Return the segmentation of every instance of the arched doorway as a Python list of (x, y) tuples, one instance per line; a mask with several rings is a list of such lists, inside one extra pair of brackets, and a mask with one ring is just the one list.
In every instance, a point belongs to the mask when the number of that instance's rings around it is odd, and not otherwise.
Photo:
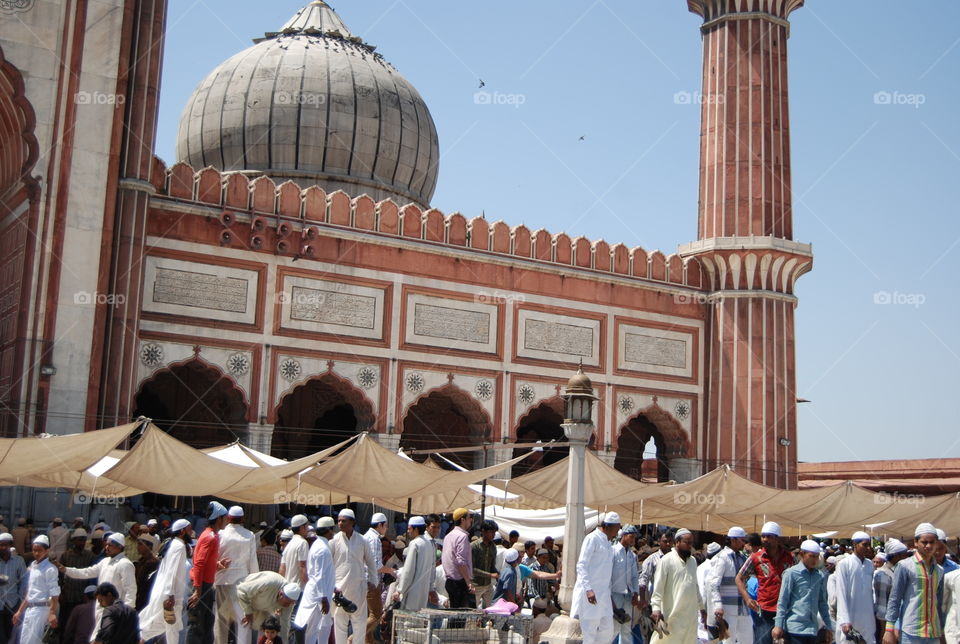
[(242, 393), (229, 377), (201, 361), (195, 359), (180, 365), (175, 365), (160, 371), (142, 385), (135, 399), (134, 417), (144, 416), (152, 419), (154, 424), (176, 438), (198, 449), (227, 444), (239, 439), (245, 440), (247, 432), (247, 406)]
[[(465, 392), (450, 384), (421, 396), (409, 409), (403, 419), (400, 447), (404, 449), (431, 450), (482, 445), (491, 439), (491, 423), (484, 409)], [(445, 453), (446, 458), (468, 469), (473, 469), (484, 466), (482, 451)], [(417, 454), (413, 457), (421, 462), (427, 455)], [(493, 465), (492, 459), (488, 464)]]
[(620, 430), (614, 468), (638, 480), (663, 482), (674, 479), (670, 466), (671, 459), (684, 456), (687, 451), (687, 438), (685, 432), (676, 420), (668, 413), (654, 404), (631, 418)]
[[(562, 442), (566, 440), (562, 426), (564, 409), (564, 400), (558, 396), (543, 401), (531, 408), (519, 421), (516, 432), (516, 443), (534, 443), (538, 441), (546, 443), (552, 440)], [(563, 459), (569, 452), (569, 447), (548, 447), (513, 466), (511, 476), (516, 477), (542, 468)], [(527, 448), (515, 448), (512, 456), (517, 457), (531, 450)]]
[[(31, 395), (20, 384), (33, 365), (37, 367), (41, 356), (35, 349), (49, 344), (39, 339), (33, 339), (29, 327), (30, 286), (32, 278), (30, 258), (38, 242), (37, 223), (40, 194), (39, 183), (31, 174), (40, 152), (34, 129), (36, 121), (33, 107), (25, 96), (23, 74), (7, 60), (0, 46), (0, 295), (0, 376), (0, 437), (16, 437), (29, 426), (27, 408)], [(46, 397), (39, 393), (36, 400), (37, 422), (31, 429), (41, 433), (46, 405)]]
[(375, 418), (371, 404), (360, 391), (344, 379), (328, 373), (300, 385), (283, 398), (279, 407), (271, 445), (272, 455), (289, 460), (299, 458), (332, 446), (359, 432), (369, 430), (374, 426)]

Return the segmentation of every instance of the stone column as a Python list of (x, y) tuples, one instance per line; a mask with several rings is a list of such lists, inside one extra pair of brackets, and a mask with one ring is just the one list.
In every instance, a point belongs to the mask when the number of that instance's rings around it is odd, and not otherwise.
[(579, 621), (569, 615), (572, 603), (574, 586), (576, 581), (576, 566), (585, 533), (584, 508), (584, 494), (585, 452), (587, 443), (593, 432), (594, 426), (590, 423), (565, 423), (562, 425), (566, 437), (570, 444), (569, 451), (567, 493), (562, 564), (563, 573), (560, 587), (559, 598), (563, 613), (554, 619), (550, 628), (543, 636), (543, 640), (555, 644), (569, 644), (582, 641)]

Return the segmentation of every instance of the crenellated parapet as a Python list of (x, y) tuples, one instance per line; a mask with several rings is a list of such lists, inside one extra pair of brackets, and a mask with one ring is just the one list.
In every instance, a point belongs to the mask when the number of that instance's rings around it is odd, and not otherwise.
[[(317, 185), (304, 189), (292, 181), (277, 184), (268, 176), (252, 178), (240, 173), (224, 173), (209, 167), (197, 171), (187, 164), (179, 163), (154, 177), (159, 199), (167, 198), (218, 209), (219, 217), (211, 217), (211, 225), (219, 226), (219, 244), (308, 258), (313, 254), (312, 245), (323, 230), (327, 235), (340, 228), (518, 258), (545, 264), (560, 265), (698, 289), (709, 288), (698, 258), (645, 250), (583, 237), (572, 238), (565, 233), (552, 233), (544, 229), (533, 231), (523, 225), (511, 226), (502, 221), (491, 222), (480, 216), (468, 219), (461, 213), (445, 214), (435, 209), (423, 210), (413, 203), (399, 204), (389, 199), (376, 202), (367, 195), (352, 197), (339, 190), (328, 194)], [(241, 220), (249, 225), (237, 225)]]

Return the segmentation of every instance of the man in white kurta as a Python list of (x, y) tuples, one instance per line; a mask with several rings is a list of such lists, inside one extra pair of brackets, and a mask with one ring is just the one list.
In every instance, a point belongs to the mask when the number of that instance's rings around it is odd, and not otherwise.
[(860, 632), (868, 644), (875, 641), (876, 624), (874, 614), (873, 581), (873, 560), (874, 552), (869, 534), (863, 532), (855, 532), (852, 538), (854, 550), (853, 554), (845, 556), (837, 565), (833, 575), (835, 579), (836, 613), (836, 622), (835, 641), (839, 643), (846, 641), (846, 633), (852, 628)]
[(317, 538), (309, 548), (307, 563), (307, 579), (293, 623), (296, 628), (303, 631), (303, 644), (327, 644), (333, 623), (331, 607), (335, 588), (336, 574), (329, 546), (329, 540), (333, 535), (334, 520), (330, 517), (321, 517), (316, 526)]
[[(178, 642), (183, 626), (182, 614), (184, 601), (187, 594), (188, 568), (187, 543), (192, 533), (192, 526), (187, 519), (177, 519), (171, 527), (172, 538), (161, 555), (161, 559), (147, 604), (139, 614), (141, 633), (141, 637), (146, 641), (164, 634), (167, 642)], [(164, 616), (165, 609), (173, 612), (174, 623), (166, 623)]]
[(49, 538), (45, 535), (40, 535), (33, 540), (32, 549), (33, 561), (27, 569), (27, 586), (25, 598), (11, 620), (14, 625), (21, 624), (19, 644), (40, 644), (47, 624), (54, 628), (58, 626), (58, 617), (60, 588), (57, 570), (49, 559)]
[[(128, 606), (132, 607), (136, 605), (136, 581), (134, 564), (125, 555), (125, 542), (124, 535), (114, 532), (105, 540), (104, 549), (106, 556), (93, 566), (82, 568), (65, 567), (61, 564), (57, 564), (60, 571), (67, 577), (75, 579), (88, 579), (96, 577), (98, 586), (104, 583), (112, 583), (120, 594), (119, 600)], [(103, 612), (103, 608), (98, 601), (95, 611), (95, 623), (94, 634), (99, 632)]]
[(398, 581), (394, 601), (399, 600), (401, 610), (418, 611), (427, 607), (428, 601), (437, 604), (435, 564), (436, 558), (436, 551), (434, 543), (425, 533), (426, 525), (423, 517), (416, 516), (409, 518), (407, 532), (411, 544), (407, 548), (407, 556)]
[(669, 635), (662, 636), (656, 631), (651, 638), (651, 644), (690, 644), (697, 640), (697, 623), (703, 619), (704, 603), (697, 584), (697, 564), (691, 553), (693, 544), (692, 535), (689, 530), (681, 529), (675, 535), (675, 545), (673, 550), (662, 558), (657, 566), (651, 599), (651, 617), (655, 624), (663, 618)]
[(340, 510), (337, 523), (340, 530), (329, 543), (335, 569), (337, 590), (345, 597), (357, 605), (357, 610), (351, 615), (338, 606), (334, 611), (335, 639), (337, 644), (348, 644), (348, 624), (352, 625), (352, 631), (357, 637), (366, 630), (367, 610), (368, 575), (375, 574), (375, 563), (365, 540), (354, 528), (356, 520), (352, 509)]
[(612, 542), (620, 528), (620, 517), (612, 512), (607, 514), (600, 526), (584, 538), (576, 566), (576, 576), (570, 613), (573, 618), (579, 618), (584, 644), (609, 644), (614, 635), (613, 610), (611, 591), (613, 568), (613, 553)]
[(947, 644), (960, 644), (960, 568), (946, 574), (944, 578), (943, 610), (946, 614), (946, 618), (944, 628), (944, 638)]
[[(623, 610), (627, 616), (633, 617), (635, 607), (639, 606), (639, 569), (636, 555), (633, 550), (638, 531), (633, 525), (627, 525), (622, 528), (619, 541), (613, 547), (613, 569), (611, 583), (612, 600), (615, 609)], [(631, 632), (632, 624), (632, 618), (622, 623), (615, 623), (614, 628), (619, 644), (629, 644), (633, 642), (633, 637)]]
[(704, 601), (713, 612), (714, 618), (722, 616), (728, 625), (729, 637), (723, 644), (753, 644), (753, 621), (750, 612), (738, 590), (736, 582), (736, 576), (745, 563), (746, 558), (742, 551), (747, 535), (743, 527), (731, 527), (727, 534), (728, 544), (714, 557), (707, 583), (709, 592), (704, 597)]
[[(697, 566), (697, 582), (700, 595), (706, 605), (710, 596), (709, 581), (717, 554), (721, 551), (721, 547), (717, 542), (712, 542), (705, 548), (706, 559)], [(699, 640), (703, 643), (710, 641), (711, 637), (706, 624), (716, 625), (715, 617), (711, 620), (709, 615), (706, 623), (702, 621), (698, 623), (697, 635)]]
[(229, 522), (219, 533), (220, 543), (218, 553), (220, 559), (229, 559), (230, 563), (228, 567), (217, 570), (215, 577), (216, 603), (215, 644), (227, 644), (231, 622), (236, 624), (236, 640), (245, 644), (251, 640), (250, 628), (241, 625), (243, 615), (238, 601), (236, 588), (239, 583), (249, 575), (259, 571), (256, 553), (258, 543), (254, 534), (243, 526), (244, 512), (240, 506), (232, 506), (228, 511)]

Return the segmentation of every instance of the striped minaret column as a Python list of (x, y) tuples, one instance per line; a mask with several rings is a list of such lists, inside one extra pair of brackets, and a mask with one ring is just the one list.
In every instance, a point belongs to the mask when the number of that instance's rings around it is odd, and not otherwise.
[(698, 455), (706, 471), (725, 463), (756, 481), (782, 488), (796, 488), (797, 437), (794, 309), (798, 302), (793, 290), (797, 279), (812, 268), (812, 248), (793, 241), (792, 222), (787, 67), (788, 17), (804, 0), (688, 0), (689, 9), (703, 17), (703, 74), (698, 241), (681, 247), (682, 254), (699, 258), (708, 276), (708, 332), (705, 395), (706, 421)]
[(156, 134), (167, 0), (126, 0), (120, 64), (120, 91), (124, 97), (122, 117), (114, 128), (118, 150), (115, 208), (105, 216), (104, 247), (101, 253), (101, 266), (110, 267), (102, 272), (100, 292), (110, 294), (110, 299), (97, 310), (97, 328), (104, 329), (101, 352), (95, 345), (92, 356), (102, 355), (102, 360), (92, 360), (87, 428), (92, 429), (130, 422), (135, 391), (147, 212), (151, 196), (155, 191), (152, 181), (156, 163), (153, 152)]

